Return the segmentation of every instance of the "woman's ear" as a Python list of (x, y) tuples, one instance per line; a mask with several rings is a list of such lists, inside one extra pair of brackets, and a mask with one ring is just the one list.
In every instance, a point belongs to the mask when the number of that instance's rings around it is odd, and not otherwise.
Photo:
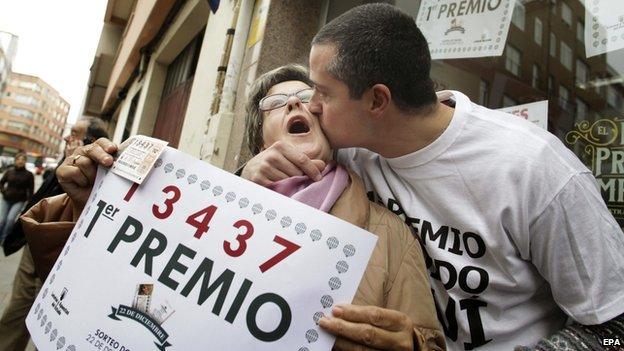
[(386, 85), (382, 84), (375, 84), (371, 89), (372, 99), (371, 110), (370, 112), (374, 115), (378, 116), (382, 116), (385, 112), (389, 106), (391, 99), (391, 94), (390, 90)]

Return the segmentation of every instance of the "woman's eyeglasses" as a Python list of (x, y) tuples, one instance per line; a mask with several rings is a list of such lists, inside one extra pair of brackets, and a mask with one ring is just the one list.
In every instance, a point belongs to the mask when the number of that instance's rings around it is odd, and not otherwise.
[(262, 111), (268, 111), (280, 108), (286, 105), (287, 101), (291, 96), (295, 96), (299, 98), (302, 103), (308, 103), (312, 97), (314, 93), (314, 89), (310, 88), (308, 88), (289, 94), (275, 94), (267, 96), (260, 100), (259, 105), (259, 109)]

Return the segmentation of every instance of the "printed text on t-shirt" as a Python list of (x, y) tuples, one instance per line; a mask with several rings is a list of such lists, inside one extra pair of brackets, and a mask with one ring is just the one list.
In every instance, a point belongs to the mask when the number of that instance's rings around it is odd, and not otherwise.
[[(392, 212), (402, 218), (415, 235), (420, 239), (426, 266), (430, 273), (431, 278), (441, 282), (444, 288), (448, 291), (458, 286), (468, 297), (460, 299), (458, 303), (449, 293), (446, 308), (442, 309), (438, 299), (434, 299), (439, 320), (447, 337), (452, 341), (456, 341), (458, 337), (458, 331), (457, 314), (464, 312), (468, 322), (471, 340), (464, 343), (464, 350), (470, 350), (493, 341), (486, 338), (480, 313), (480, 308), (486, 308), (488, 303), (478, 298), (479, 294), (483, 293), (489, 285), (489, 275), (487, 271), (474, 265), (467, 265), (460, 268), (446, 261), (438, 259), (432, 259), (428, 253), (427, 248), (433, 249), (437, 248), (458, 256), (466, 255), (475, 260), (484, 256), (486, 252), (486, 244), (478, 233), (463, 231), (448, 225), (436, 226), (429, 221), (409, 216), (398, 201), (389, 197), (386, 204), (373, 192), (371, 191), (367, 194), (370, 200), (385, 206)], [(432, 288), (432, 294), (436, 295)]]

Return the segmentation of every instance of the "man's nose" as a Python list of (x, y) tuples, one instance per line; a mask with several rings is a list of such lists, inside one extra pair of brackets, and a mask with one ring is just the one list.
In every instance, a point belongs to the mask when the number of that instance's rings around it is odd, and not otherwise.
[(317, 102), (313, 97), (309, 102), (308, 105), (308, 110), (312, 113), (316, 115), (321, 115), (322, 113), (322, 108), (321, 104)]

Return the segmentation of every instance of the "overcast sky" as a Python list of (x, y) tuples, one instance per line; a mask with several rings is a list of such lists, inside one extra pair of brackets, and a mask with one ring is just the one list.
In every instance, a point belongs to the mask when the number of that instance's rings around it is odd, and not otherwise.
[(72, 123), (78, 118), (85, 92), (90, 69), (98, 42), (102, 26), (107, 0), (0, 0), (0, 31), (7, 31), (19, 36), (16, 56), (12, 71), (38, 76), (56, 89), (71, 106), (68, 119)]

